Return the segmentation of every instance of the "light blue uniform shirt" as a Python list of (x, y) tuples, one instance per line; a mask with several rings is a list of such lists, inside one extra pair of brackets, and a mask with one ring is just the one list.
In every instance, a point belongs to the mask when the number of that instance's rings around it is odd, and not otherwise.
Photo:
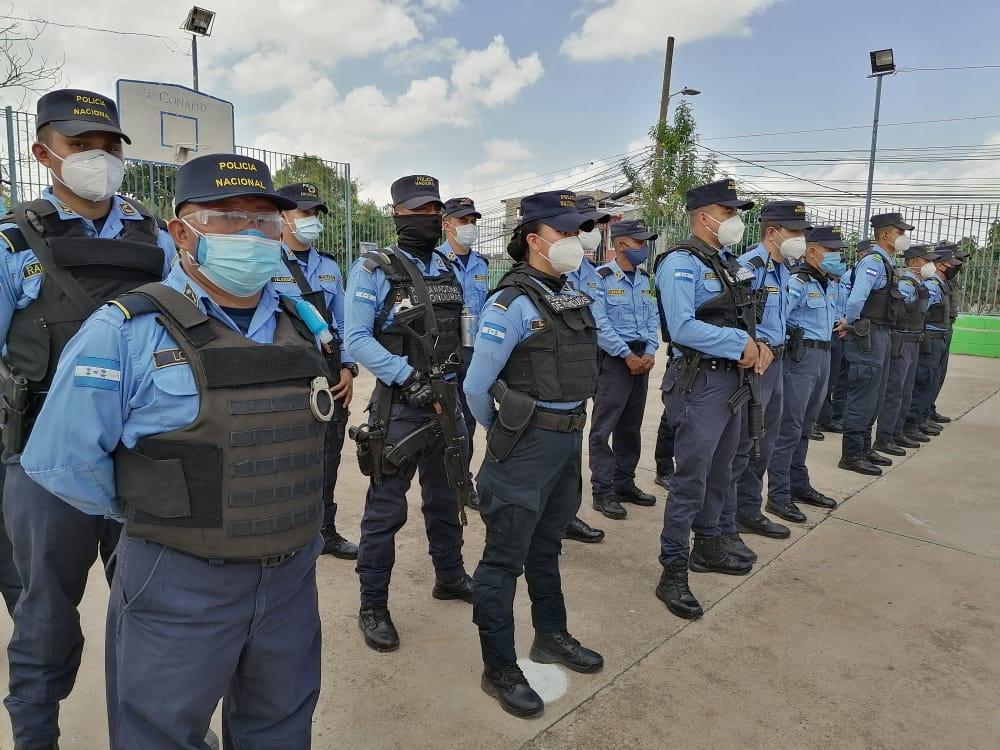
[[(350, 356), (373, 373), (378, 379), (387, 384), (400, 384), (408, 378), (413, 369), (405, 356), (394, 355), (384, 348), (374, 337), (374, 328), (376, 316), (382, 309), (386, 297), (392, 287), (381, 267), (370, 271), (365, 267), (363, 258), (359, 258), (353, 265), (349, 274), (346, 299), (345, 345)], [(396, 252), (402, 252), (420, 270), (425, 279), (437, 278), (448, 274), (450, 263), (437, 253), (432, 254), (428, 263), (397, 247)], [(393, 323), (394, 317), (391, 311), (383, 325), (382, 331)]]
[(478, 317), (484, 307), (488, 294), (489, 285), (488, 274), (488, 261), (480, 254), (471, 249), (466, 256), (459, 258), (447, 240), (437, 249), (451, 261), (454, 270), (463, 290), (464, 304), (474, 316)]
[[(738, 258), (739, 263), (755, 273), (751, 288), (755, 291), (766, 290), (766, 297), (762, 320), (756, 327), (756, 336), (758, 340), (764, 340), (774, 346), (782, 346), (786, 338), (786, 322), (788, 305), (787, 288), (790, 272), (784, 264), (773, 260), (762, 242)], [(765, 262), (761, 269), (750, 265), (751, 258), (758, 258)]]
[(902, 293), (905, 303), (911, 303), (917, 299), (917, 287), (921, 282), (920, 278), (907, 269), (898, 281), (898, 290)]
[(597, 266), (585, 257), (582, 261), (578, 270), (564, 275), (565, 279), (573, 284), (576, 289), (592, 296), (599, 282), (599, 278), (596, 272)]
[[(714, 272), (688, 251), (677, 250), (667, 255), (658, 265), (655, 275), (657, 294), (663, 307), (667, 325), (672, 341), (677, 344), (697, 351), (707, 356), (739, 360), (749, 338), (748, 332), (735, 328), (718, 326), (695, 319), (695, 310), (706, 301), (719, 295), (723, 290), (723, 282), (716, 277)], [(733, 255), (727, 248), (718, 252), (725, 258), (734, 259)]]
[[(0, 225), (0, 239), (5, 239), (0, 245), (0, 340), (5, 344), (11, 321), (15, 310), (23, 309), (38, 299), (44, 274), (41, 270), (35, 253), (30, 249), (10, 253), (10, 242), (3, 237), (3, 232), (17, 225), (12, 222)], [(129, 204), (118, 195), (112, 196), (111, 209), (99, 232), (92, 220), (80, 216), (52, 193), (51, 188), (46, 188), (41, 195), (56, 207), (60, 221), (79, 221), (89, 237), (104, 239), (115, 239), (121, 235), (127, 221), (140, 221), (144, 218)], [(164, 250), (164, 277), (168, 273), (176, 255), (175, 245), (167, 232), (159, 229), (156, 244)]]
[[(943, 282), (936, 276), (923, 281), (924, 285), (929, 290), (929, 297), (928, 301), (929, 307), (942, 303), (946, 300), (943, 286)], [(930, 323), (926, 323), (926, 328), (930, 330), (941, 331), (948, 330), (945, 326)]]
[[(343, 279), (339, 266), (335, 260), (329, 256), (321, 254), (313, 247), (309, 247), (304, 259), (282, 243), (282, 248), (284, 255), (299, 266), (310, 288), (314, 291), (323, 291), (327, 309), (336, 328), (341, 342), (341, 363), (346, 364), (354, 362), (347, 352), (344, 341), (345, 331), (345, 312)], [(301, 297), (301, 291), (294, 279), (287, 272), (287, 268), (283, 262), (279, 274), (272, 278), (272, 285), (278, 293), (297, 299)]]
[(880, 246), (874, 246), (871, 251), (858, 262), (854, 270), (852, 285), (846, 308), (845, 316), (848, 323), (852, 324), (860, 318), (860, 313), (871, 292), (879, 290), (885, 287), (887, 282), (885, 268), (882, 258), (886, 259), (892, 268), (895, 264), (893, 260)]
[(837, 320), (837, 291), (835, 282), (828, 281), (825, 289), (820, 281), (808, 274), (805, 282), (800, 277), (808, 272), (792, 273), (787, 285), (788, 305), (788, 327), (795, 326), (804, 329), (804, 338), (822, 341), (830, 341), (832, 337), (832, 330)]
[[(80, 511), (94, 516), (118, 514), (112, 455), (119, 443), (133, 449), (140, 438), (189, 426), (198, 415), (200, 401), (192, 370), (186, 362), (156, 367), (154, 352), (179, 348), (175, 340), (157, 321), (154, 313), (127, 320), (119, 307), (109, 304), (93, 313), (63, 351), (54, 380), (21, 459), (21, 465), (33, 480)], [(246, 335), (226, 314), (177, 264), (163, 283), (195, 300), (200, 310), (257, 343), (272, 343), (280, 297), (270, 284), (265, 286)]]
[(646, 342), (644, 354), (655, 354), (659, 341), (659, 320), (655, 301), (653, 297), (648, 274), (644, 270), (636, 269), (631, 278), (623, 271), (615, 259), (599, 268), (611, 269), (612, 274), (604, 278), (597, 274), (598, 283), (596, 288), (589, 293), (594, 300), (592, 310), (598, 325), (598, 344), (609, 355), (623, 358), (632, 352), (627, 343), (638, 341)]
[[(521, 294), (505, 309), (488, 301), (480, 317), (473, 355), (464, 383), (464, 390), (469, 408), (478, 423), (487, 428), (493, 423), (496, 413), (493, 397), (488, 392), (500, 375), (516, 345), (535, 334), (543, 320), (536, 306), (526, 294)], [(537, 401), (538, 406), (568, 410), (579, 406), (583, 401), (561, 402)], [(567, 286), (561, 294), (574, 294), (573, 289)], [(541, 289), (545, 289), (541, 283), (532, 279)]]
[(849, 273), (845, 273), (841, 278), (833, 282), (836, 287), (836, 312), (838, 321), (846, 316), (846, 307), (851, 288), (849, 281)]

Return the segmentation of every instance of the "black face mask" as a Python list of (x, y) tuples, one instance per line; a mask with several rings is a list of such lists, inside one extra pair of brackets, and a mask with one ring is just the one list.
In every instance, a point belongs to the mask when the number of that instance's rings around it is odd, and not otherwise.
[(421, 256), (429, 256), (440, 243), (442, 231), (442, 217), (437, 214), (417, 214), (413, 215), (394, 216), (399, 247)]
[(945, 277), (950, 280), (956, 276), (960, 270), (960, 266), (949, 266), (944, 273)]

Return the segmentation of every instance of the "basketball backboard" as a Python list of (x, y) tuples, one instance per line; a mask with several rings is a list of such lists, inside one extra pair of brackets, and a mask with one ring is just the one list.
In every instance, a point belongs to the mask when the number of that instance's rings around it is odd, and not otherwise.
[(127, 158), (170, 164), (180, 164), (193, 157), (215, 152), (234, 153), (234, 107), (231, 103), (177, 84), (162, 83), (122, 79), (117, 81), (117, 100), (122, 128), (130, 137), (133, 143), (125, 149)]

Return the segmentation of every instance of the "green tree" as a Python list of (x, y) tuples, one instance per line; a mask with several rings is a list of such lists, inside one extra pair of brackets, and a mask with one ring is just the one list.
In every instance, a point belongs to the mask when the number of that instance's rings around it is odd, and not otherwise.
[(706, 158), (699, 156), (697, 127), (689, 103), (682, 102), (676, 107), (672, 125), (662, 121), (650, 129), (651, 153), (638, 164), (625, 160), (622, 164), (623, 173), (633, 189), (644, 217), (649, 224), (661, 227), (668, 233), (686, 234), (685, 207), (685, 193), (689, 189), (717, 178), (717, 163), (713, 155)]
[(139, 201), (161, 218), (168, 220), (173, 216), (173, 197), (175, 192), (177, 168), (172, 166), (135, 161), (127, 161), (125, 168), (123, 181), (120, 193)]

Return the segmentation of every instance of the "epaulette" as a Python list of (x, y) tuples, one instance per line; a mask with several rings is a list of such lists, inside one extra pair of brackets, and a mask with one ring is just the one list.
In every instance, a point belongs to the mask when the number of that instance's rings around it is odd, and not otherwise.
[(391, 261), (389, 256), (393, 251), (387, 248), (380, 251), (368, 251), (361, 256), (363, 259), (363, 268), (370, 273), (379, 268), (387, 273), (391, 268)]
[(808, 283), (810, 279), (814, 278), (814, 276), (806, 271), (800, 270), (793, 274), (794, 278), (797, 278), (800, 282), (804, 283)]
[(30, 245), (24, 237), (19, 227), (15, 224), (7, 229), (3, 230), (0, 235), (4, 242), (4, 249), (11, 253), (15, 253), (30, 249)]
[(485, 264), (486, 264), (488, 267), (490, 262), (489, 259), (482, 255), (480, 255), (480, 256)]
[(614, 274), (614, 271), (610, 268), (606, 266), (602, 266), (595, 271), (600, 278), (605, 279)]
[(755, 255), (747, 260), (747, 264), (753, 267), (758, 270), (766, 269), (767, 263), (760, 255)]
[(130, 320), (133, 318), (141, 315), (159, 311), (159, 308), (151, 298), (144, 294), (134, 293), (126, 293), (111, 301), (106, 304), (118, 308), (123, 314), (126, 320)]
[(638, 272), (648, 277), (650, 276), (649, 272), (644, 266), (640, 266), (636, 268)]
[(521, 289), (515, 286), (509, 286), (503, 288), (492, 302), (491, 305), (503, 310), (507, 310), (513, 301), (524, 293)]

